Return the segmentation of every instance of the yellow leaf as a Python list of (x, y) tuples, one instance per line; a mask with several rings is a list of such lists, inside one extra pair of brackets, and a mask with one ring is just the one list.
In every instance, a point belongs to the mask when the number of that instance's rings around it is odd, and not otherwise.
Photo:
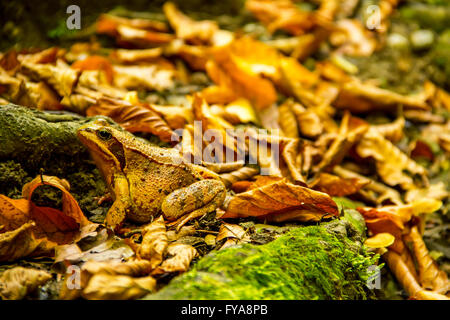
[(367, 247), (374, 248), (384, 248), (388, 247), (393, 244), (395, 240), (394, 236), (388, 233), (379, 233), (367, 239), (364, 243)]

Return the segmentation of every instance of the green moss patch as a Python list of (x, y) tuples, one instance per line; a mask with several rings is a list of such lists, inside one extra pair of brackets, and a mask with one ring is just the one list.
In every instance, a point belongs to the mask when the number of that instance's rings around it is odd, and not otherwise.
[(368, 253), (360, 242), (360, 235), (346, 220), (337, 220), (324, 225), (300, 227), (289, 232), (270, 243), (258, 246), (247, 244), (211, 253), (196, 263), (189, 272), (174, 279), (171, 283), (155, 294), (149, 295), (145, 299), (366, 299), (372, 296), (365, 285), (369, 276), (368, 267), (375, 264), (379, 258)]

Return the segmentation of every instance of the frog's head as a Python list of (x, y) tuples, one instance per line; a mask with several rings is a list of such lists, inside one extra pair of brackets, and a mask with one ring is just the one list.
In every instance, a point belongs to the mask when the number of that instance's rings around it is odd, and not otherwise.
[(97, 119), (78, 128), (77, 133), (80, 140), (90, 151), (97, 165), (102, 171), (107, 172), (111, 169), (111, 165), (115, 167), (119, 170), (123, 169), (125, 165), (125, 157), (123, 143), (126, 138), (124, 133), (109, 125), (107, 121), (103, 119)]

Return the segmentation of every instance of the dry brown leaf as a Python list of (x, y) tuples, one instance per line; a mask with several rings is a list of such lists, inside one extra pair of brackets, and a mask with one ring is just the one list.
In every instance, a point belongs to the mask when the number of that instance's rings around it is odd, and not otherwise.
[(114, 75), (113, 68), (110, 61), (104, 57), (100, 56), (92, 55), (82, 60), (78, 60), (71, 65), (71, 68), (83, 71), (90, 70), (101, 70), (105, 72), (108, 83), (112, 85)]
[(357, 173), (350, 170), (346, 169), (341, 166), (337, 166), (333, 168), (333, 173), (341, 177), (350, 179), (354, 178), (371, 182), (363, 189), (366, 189), (375, 192), (377, 196), (374, 203), (381, 204), (387, 200), (394, 204), (399, 205), (403, 204), (403, 202), (400, 194), (398, 191), (372, 179), (363, 176)]
[(450, 291), (450, 283), (445, 272), (439, 269), (439, 267), (429, 254), (428, 250), (418, 230), (417, 226), (413, 226), (405, 237), (405, 242), (411, 242), (415, 258), (417, 262), (419, 273), (419, 279), (423, 288), (442, 294), (446, 294), (449, 289)]
[(275, 102), (277, 97), (275, 89), (270, 81), (259, 76), (250, 71), (242, 65), (241, 59), (237, 59), (229, 50), (229, 46), (226, 46), (215, 49), (213, 53), (213, 60), (209, 60), (206, 65), (206, 70), (209, 76), (218, 86), (227, 88), (233, 92), (239, 97), (245, 97), (258, 109), (263, 109), (270, 106)]
[(428, 187), (424, 188), (412, 189), (406, 192), (405, 197), (405, 201), (409, 203), (417, 199), (429, 198), (437, 200), (443, 200), (447, 198), (450, 194), (447, 190), (444, 182), (441, 181), (435, 184), (432, 184)]
[(40, 286), (44, 284), (52, 278), (50, 274), (45, 271), (41, 270), (21, 267), (15, 267), (5, 271), (1, 274), (0, 279), (0, 297), (4, 300), (20, 300), (26, 297), (26, 295), (35, 290)]
[(190, 245), (179, 243), (171, 243), (167, 248), (166, 254), (170, 257), (163, 261), (163, 263), (152, 272), (152, 275), (157, 275), (167, 273), (172, 273), (174, 272), (179, 273), (187, 271), (192, 260), (198, 254), (196, 249)]
[(143, 235), (142, 243), (140, 247), (138, 252), (139, 256), (150, 261), (151, 263), (151, 268), (154, 269), (163, 261), (163, 256), (166, 249), (168, 245), (168, 239), (166, 231), (166, 226), (163, 218), (161, 214), (154, 222), (149, 224), (142, 229), (142, 237)]
[(63, 108), (60, 102), (60, 99), (57, 95), (46, 83), (41, 81), (37, 83), (28, 81), (24, 81), (24, 91), (23, 95), (18, 98), (15, 102), (19, 104), (36, 108), (40, 110), (59, 110)]
[(115, 36), (118, 44), (124, 47), (130, 47), (147, 48), (169, 43), (174, 39), (174, 36), (171, 34), (149, 30), (145, 30), (121, 24), (119, 24), (116, 29)]
[(83, 297), (90, 300), (126, 300), (139, 298), (154, 291), (156, 287), (156, 280), (151, 276), (140, 278), (133, 278), (129, 276), (121, 275), (110, 275), (102, 273), (93, 276), (89, 281), (88, 285), (83, 289), (82, 296)]
[(242, 240), (246, 234), (246, 232), (244, 228), (236, 224), (222, 223), (221, 228), (220, 226), (219, 232), (216, 238), (216, 242), (226, 238), (235, 238), (239, 240)]
[(406, 224), (408, 222), (415, 216), (431, 213), (437, 210), (441, 207), (442, 203), (443, 202), (431, 199), (420, 199), (408, 204), (402, 205), (395, 205), (385, 206), (378, 208), (374, 208), (366, 207), (357, 209), (363, 216), (366, 222), (367, 228), (374, 234), (387, 232), (393, 235), (396, 239), (394, 243), (390, 248), (400, 254), (405, 250), (404, 243), (402, 239), (402, 234)]
[(181, 12), (174, 3), (170, 2), (166, 2), (163, 6), (163, 10), (170, 24), (175, 31), (177, 37), (195, 44), (210, 43), (213, 36), (218, 30), (218, 26), (216, 22), (208, 20), (200, 21), (195, 21), (190, 18)]
[(7, 261), (13, 261), (24, 257), (45, 256), (50, 256), (53, 254), (53, 250), (57, 244), (46, 239), (36, 239), (33, 233), (33, 230), (36, 226), (34, 222), (28, 222), (14, 230), (0, 233), (0, 261), (4, 262)]
[(143, 259), (144, 260), (132, 260), (123, 262), (117, 261), (109, 262), (89, 261), (83, 264), (82, 268), (82, 272), (86, 272), (90, 274), (90, 275), (94, 275), (102, 273), (110, 275), (124, 275), (136, 277), (148, 275), (152, 269), (151, 266), (151, 262)]
[(162, 141), (171, 142), (173, 133), (172, 129), (162, 119), (157, 112), (153, 111), (150, 106), (140, 104), (138, 105), (133, 105), (125, 101), (121, 101), (103, 98), (98, 101), (98, 103), (90, 107), (86, 112), (87, 116), (103, 115), (112, 118), (115, 122), (119, 123), (122, 127), (131, 132), (147, 132), (158, 136)]
[(54, 66), (50, 64), (34, 64), (24, 61), (22, 64), (22, 68), (25, 72), (29, 74), (34, 78), (38, 80), (42, 80), (46, 82), (55, 89), (58, 94), (63, 97), (71, 95), (79, 77), (82, 71), (72, 69), (69, 67), (58, 66)]
[(297, 165), (296, 160), (297, 156), (299, 156), (299, 143), (300, 143), (299, 139), (292, 139), (287, 142), (283, 143), (282, 150), (282, 155), (283, 159), (287, 166), (291, 177), (294, 182), (299, 183), (305, 183), (305, 177), (301, 174), (299, 165)]
[(405, 125), (405, 121), (404, 117), (398, 117), (394, 122), (390, 123), (377, 125), (373, 125), (373, 128), (379, 132), (383, 137), (392, 142), (395, 143), (401, 140), (404, 135), (403, 130)]
[(106, 34), (113, 36), (116, 35), (118, 25), (124, 25), (129, 26), (135, 28), (146, 30), (152, 30), (164, 32), (168, 31), (167, 25), (163, 22), (153, 20), (145, 19), (130, 19), (109, 14), (102, 14), (98, 19), (96, 29), (97, 33)]
[(220, 174), (220, 178), (227, 188), (237, 181), (246, 180), (259, 173), (259, 170), (251, 167), (243, 167), (237, 170), (224, 174)]
[(390, 270), (392, 271), (396, 278), (409, 295), (411, 297), (414, 299), (427, 300), (448, 300), (447, 296), (432, 292), (423, 289), (416, 280), (408, 267), (399, 255), (395, 251), (389, 250), (383, 256), (388, 265)]
[(139, 89), (156, 90), (160, 91), (171, 88), (174, 85), (173, 80), (175, 74), (175, 70), (171, 64), (160, 64), (133, 65), (129, 66), (123, 65), (113, 65), (114, 77), (114, 87), (130, 90)]
[(281, 128), (283, 132), (284, 136), (291, 138), (295, 138), (294, 139), (299, 137), (298, 129), (298, 125), (296, 117), (292, 109), (292, 104), (290, 100), (287, 100), (286, 102), (282, 104), (279, 108), (279, 118), (278, 120)]
[(330, 40), (331, 44), (337, 47), (336, 51), (341, 54), (353, 56), (370, 56), (376, 48), (377, 43), (373, 33), (364, 26), (359, 20), (353, 19), (343, 19), (336, 22), (336, 27), (330, 36)]
[(372, 111), (377, 110), (386, 110), (395, 108), (399, 105), (403, 105), (405, 109), (415, 109), (426, 110), (429, 108), (424, 99), (424, 95), (406, 96), (368, 84), (363, 83), (357, 80), (342, 83), (337, 99), (333, 102), (333, 106), (339, 109), (345, 109), (355, 113)]
[(255, 111), (250, 103), (247, 99), (240, 98), (226, 105), (225, 108), (224, 119), (235, 125), (241, 123), (252, 123), (257, 125), (261, 123), (260, 122)]
[(163, 50), (160, 46), (155, 48), (145, 49), (137, 49), (133, 50), (127, 49), (119, 49), (115, 50), (110, 54), (110, 58), (116, 63), (123, 64), (135, 64), (145, 62), (155, 62), (163, 54)]
[(338, 211), (337, 206), (331, 198), (326, 194), (303, 187), (291, 184), (282, 180), (247, 192), (239, 194), (232, 198), (222, 218), (233, 218), (253, 216), (276, 222), (287, 221), (316, 221), (338, 215)]
[(202, 163), (205, 167), (214, 172), (219, 173), (223, 173), (235, 171), (243, 167), (245, 163), (243, 162), (245, 161), (237, 161), (235, 162), (216, 163), (204, 162)]
[(193, 114), (191, 108), (183, 106), (167, 106), (151, 104), (150, 106), (152, 110), (156, 111), (167, 123), (173, 130), (184, 128), (186, 124), (193, 122)]
[(308, 138), (315, 138), (322, 134), (324, 130), (324, 125), (319, 115), (311, 109), (305, 110), (301, 105), (297, 104), (292, 106), (292, 110), (296, 116), (300, 133), (304, 136)]
[[(69, 192), (69, 185), (66, 180), (51, 176), (42, 175), (37, 177), (23, 187), (22, 194), (24, 199), (14, 200), (0, 194), (0, 202), (2, 205), (0, 208), (0, 224), (4, 225), (6, 231), (13, 230), (27, 222), (34, 221), (36, 222), (33, 232), (36, 238), (47, 238), (52, 241), (59, 243), (67, 243), (73, 240), (80, 228), (90, 223), (86, 218), (80, 208), (77, 202)], [(62, 211), (49, 207), (40, 207), (36, 205), (30, 200), (34, 191), (41, 185), (49, 185), (62, 191)]]
[(389, 185), (394, 186), (399, 185), (406, 190), (416, 188), (412, 177), (404, 172), (406, 171), (413, 175), (418, 174), (424, 178), (427, 173), (425, 168), (421, 166), (411, 159), (393, 144), (382, 136), (377, 130), (371, 127), (363, 136), (356, 147), (356, 151), (358, 155), (364, 158), (371, 157), (375, 159), (377, 171), (382, 180)]
[(345, 196), (353, 194), (357, 192), (365, 186), (371, 182), (366, 179), (348, 178), (341, 178), (337, 176), (331, 174), (325, 173), (320, 173), (318, 177), (309, 185), (311, 188), (328, 194), (331, 196)]
[(294, 35), (300, 35), (311, 29), (315, 25), (314, 14), (309, 12), (303, 11), (299, 8), (291, 1), (287, 0), (283, 1), (251, 0), (246, 0), (245, 5), (246, 9), (253, 13), (262, 23), (266, 25), (268, 31), (272, 33), (280, 29), (284, 30)]
[(365, 134), (369, 129), (369, 125), (364, 121), (358, 118), (352, 117), (350, 113), (346, 112), (341, 122), (339, 129), (339, 131), (330, 147), (326, 151), (321, 161), (314, 169), (317, 172), (331, 168), (339, 164), (347, 154), (351, 147), (360, 140), (364, 140)]

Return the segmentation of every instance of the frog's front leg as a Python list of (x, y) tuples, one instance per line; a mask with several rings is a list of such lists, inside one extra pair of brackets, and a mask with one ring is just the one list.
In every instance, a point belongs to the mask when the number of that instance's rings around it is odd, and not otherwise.
[(219, 180), (206, 179), (194, 183), (186, 187), (174, 191), (167, 196), (163, 201), (161, 207), (164, 218), (170, 221), (177, 220), (168, 225), (176, 225), (178, 230), (187, 222), (214, 210), (222, 204), (226, 195), (226, 189), (223, 183)]
[(126, 218), (127, 214), (131, 207), (131, 202), (128, 181), (124, 175), (114, 175), (113, 180), (114, 189), (113, 192), (115, 196), (115, 200), (113, 204), (107, 213), (105, 221), (106, 226), (112, 229), (112, 230), (116, 230), (123, 222)]

